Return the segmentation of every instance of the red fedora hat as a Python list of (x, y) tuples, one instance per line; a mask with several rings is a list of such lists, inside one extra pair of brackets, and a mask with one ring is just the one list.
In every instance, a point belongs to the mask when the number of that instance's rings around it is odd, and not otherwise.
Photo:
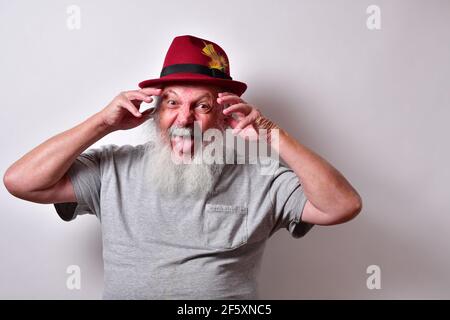
[(166, 55), (161, 73), (159, 78), (146, 80), (139, 83), (140, 88), (151, 87), (175, 82), (184, 82), (217, 85), (240, 96), (244, 93), (247, 87), (245, 83), (233, 80), (230, 74), (230, 67), (228, 58), (224, 50), (216, 44), (207, 40), (188, 35), (180, 36), (174, 38), (170, 46)]

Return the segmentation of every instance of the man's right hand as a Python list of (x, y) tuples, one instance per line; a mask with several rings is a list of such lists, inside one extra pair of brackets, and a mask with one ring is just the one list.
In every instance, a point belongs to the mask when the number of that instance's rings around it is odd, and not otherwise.
[(150, 96), (159, 96), (163, 89), (149, 87), (138, 90), (126, 91), (121, 93), (112, 100), (100, 113), (104, 125), (111, 131), (131, 129), (140, 125), (146, 121), (151, 113), (150, 109), (141, 113), (139, 109), (142, 102), (151, 103), (154, 99)]
[(3, 181), (8, 191), (13, 195), (19, 198), (38, 203), (48, 203), (75, 202), (76, 200), (72, 184), (67, 174), (68, 170), (77, 157), (87, 148), (107, 134), (116, 130), (134, 128), (145, 122), (151, 109), (147, 112), (139, 112), (140, 105), (143, 101), (148, 102), (152, 101), (151, 95), (161, 95), (161, 89), (150, 88), (124, 92), (120, 94), (106, 107), (86, 120), (74, 127), (58, 134), (45, 141), (27, 153), (11, 165), (4, 174)]

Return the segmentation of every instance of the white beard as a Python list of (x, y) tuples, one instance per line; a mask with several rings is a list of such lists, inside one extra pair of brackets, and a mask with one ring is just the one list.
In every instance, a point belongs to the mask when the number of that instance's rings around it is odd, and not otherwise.
[[(149, 152), (149, 162), (147, 174), (147, 181), (153, 185), (162, 195), (173, 196), (205, 196), (213, 191), (214, 186), (224, 167), (224, 164), (208, 164), (201, 162), (195, 164), (195, 160), (202, 156), (199, 152), (193, 155), (191, 164), (181, 163), (177, 164), (172, 158), (172, 148), (170, 143), (164, 141), (160, 134), (159, 128), (154, 123), (154, 129), (152, 140), (155, 146)], [(215, 147), (221, 147), (223, 143), (222, 141), (212, 141)]]

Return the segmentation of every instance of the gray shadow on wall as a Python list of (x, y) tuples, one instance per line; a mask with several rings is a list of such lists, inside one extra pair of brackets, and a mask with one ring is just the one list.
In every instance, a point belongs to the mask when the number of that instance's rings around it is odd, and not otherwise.
[[(316, 226), (303, 238), (293, 239), (286, 230), (280, 230), (268, 241), (259, 278), (259, 287), (260, 297), (264, 299), (441, 299), (450, 297), (450, 278), (448, 274), (450, 267), (440, 253), (439, 248), (427, 248), (421, 240), (427, 230), (426, 219), (413, 224), (410, 217), (424, 215), (420, 211), (422, 206), (416, 194), (410, 194), (394, 179), (390, 180), (374, 174), (370, 166), (364, 167), (364, 154), (354, 153), (351, 159), (361, 165), (352, 172), (354, 180), (362, 182), (358, 190), (363, 199), (364, 209), (356, 219), (348, 223), (335, 226)], [(292, 102), (269, 90), (259, 89), (262, 94), (252, 98), (251, 104), (260, 106), (265, 115), (275, 120), (294, 137), (302, 136), (301, 142), (314, 150), (314, 146), (320, 144), (314, 133), (323, 129), (324, 123), (309, 121), (307, 113), (297, 118), (290, 115), (282, 115), (282, 109), (294, 110)], [(367, 267), (374, 264), (381, 268), (381, 290), (368, 290), (366, 283), (369, 276), (366, 272)], [(379, 213), (379, 207), (389, 208), (389, 215), (405, 215), (404, 224), (394, 224), (388, 220), (382, 226), (375, 218)], [(285, 106), (274, 110), (264, 110), (263, 106)], [(333, 140), (345, 139), (345, 136), (334, 135)], [(411, 198), (418, 202), (412, 203)], [(270, 95), (263, 94), (270, 91)]]

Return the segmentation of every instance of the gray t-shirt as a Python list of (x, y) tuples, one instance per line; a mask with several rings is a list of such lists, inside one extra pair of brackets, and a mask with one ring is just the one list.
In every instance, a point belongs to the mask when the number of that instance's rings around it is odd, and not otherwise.
[(301, 221), (301, 214), (307, 199), (297, 177), (291, 169), (280, 166), (273, 175), (263, 175), (256, 164), (242, 164), (226, 165), (216, 183), (212, 193), (202, 198), (185, 196), (173, 198), (162, 197), (155, 188), (144, 177), (143, 173), (150, 168), (147, 159), (153, 145), (149, 142), (135, 146), (127, 145), (119, 146), (112, 144), (86, 150), (75, 161), (68, 171), (78, 202), (53, 204), (62, 219), (69, 221), (82, 214), (95, 214), (101, 222), (104, 266), (104, 286), (103, 299), (257, 299), (257, 276), (266, 240), (275, 232), (281, 228), (287, 229), (293, 237), (298, 238), (306, 234), (313, 225)]

